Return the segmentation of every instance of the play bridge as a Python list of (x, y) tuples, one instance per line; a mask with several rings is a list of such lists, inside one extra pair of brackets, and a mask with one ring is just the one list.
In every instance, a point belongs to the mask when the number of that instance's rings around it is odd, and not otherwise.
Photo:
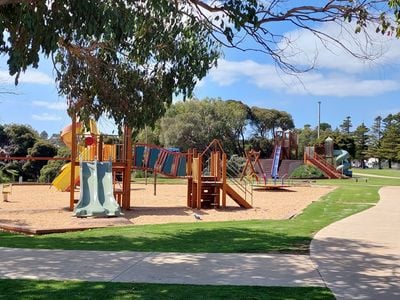
[(169, 148), (162, 148), (158, 146), (149, 144), (135, 144), (133, 148), (134, 152), (133, 159), (133, 169), (144, 170), (154, 172), (170, 177), (187, 177), (187, 155), (183, 153), (168, 149)]

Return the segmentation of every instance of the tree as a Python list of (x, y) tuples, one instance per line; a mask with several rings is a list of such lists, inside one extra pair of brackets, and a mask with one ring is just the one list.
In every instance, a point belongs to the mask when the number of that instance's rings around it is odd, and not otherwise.
[(46, 140), (48, 139), (48, 133), (46, 131), (42, 131), (39, 136), (40, 136), (41, 139)]
[(28, 149), (32, 147), (38, 139), (38, 134), (31, 126), (27, 125), (14, 124), (10, 124), (5, 126), (5, 131), (8, 137), (8, 143), (7, 147), (5, 147), (10, 156), (26, 156), (28, 153)]
[(382, 159), (380, 151), (379, 152), (381, 145), (381, 138), (383, 134), (382, 118), (381, 116), (377, 116), (374, 120), (374, 122), (371, 128), (371, 133), (369, 137), (369, 142), (368, 149), (366, 153), (368, 157), (378, 158), (378, 168), (382, 170), (382, 166), (381, 161)]
[(8, 142), (8, 136), (5, 130), (5, 127), (2, 125), (0, 125), (0, 147), (2, 147), (8, 144), (9, 140)]
[[(54, 157), (57, 153), (57, 148), (50, 143), (46, 141), (37, 141), (34, 145), (28, 152), (29, 156), (34, 157)], [(48, 160), (28, 160), (22, 167), (24, 174), (25, 179), (32, 179), (36, 180), (39, 178), (40, 172), (43, 166), (47, 164)]]
[(305, 147), (309, 146), (313, 146), (316, 144), (317, 136), (317, 130), (311, 128), (311, 125), (307, 124), (301, 129), (297, 129), (296, 131), (298, 139), (298, 143), (299, 155), (301, 157), (303, 156)]
[[(293, 65), (281, 47), (291, 44), (289, 38), (275, 31), (278, 23), (286, 23), (309, 31), (324, 41), (329, 40), (357, 57), (365, 58), (364, 53), (358, 53), (349, 48), (339, 39), (319, 30), (316, 25), (330, 22), (343, 25), (347, 22), (355, 22), (355, 32), (364, 31), (370, 23), (379, 32), (400, 35), (400, 31), (397, 27), (400, 16), (398, 0), (372, 0), (358, 1), (348, 0), (316, 1), (314, 5), (302, 5), (295, 1), (276, 0), (272, 1), (248, 1), (228, 0), (218, 1), (184, 0), (180, 1), (160, 0), (137, 1), (131, 0), (99, 1), (60, 0), (48, 1), (5, 0), (0, 2), (0, 52), (8, 57), (9, 72), (18, 80), (19, 74), (29, 66), (37, 67), (41, 55), (53, 57), (56, 65), (60, 93), (67, 95), (83, 120), (93, 115), (97, 118), (102, 112), (114, 118), (119, 125), (126, 123), (140, 130), (146, 124), (153, 124), (165, 111), (165, 104), (171, 104), (173, 92), (189, 96), (195, 85), (215, 63), (219, 53), (218, 44), (245, 50), (241, 45), (244, 38), (253, 39), (254, 50), (266, 53), (285, 71), (294, 72), (308, 70), (311, 66)], [(396, 22), (390, 23), (393, 14)]]
[(390, 114), (385, 118), (383, 120), (384, 125), (385, 129), (384, 129), (380, 147), (379, 151), (382, 157), (388, 160), (389, 167), (390, 169), (393, 161), (397, 161), (399, 156), (400, 146), (399, 148), (400, 140), (400, 113), (395, 114)]
[(268, 138), (270, 134), (273, 138), (275, 135), (276, 129), (280, 128), (285, 131), (285, 130), (294, 128), (294, 123), (291, 115), (286, 112), (273, 109), (262, 108), (256, 107), (252, 107), (251, 110), (252, 117), (251, 124), (255, 131), (255, 135), (264, 138)]
[[(40, 169), (40, 173), (39, 182), (52, 182), (60, 172), (60, 171), (62, 167), (65, 163), (65, 161), (59, 160), (52, 160), (47, 162), (47, 164)], [(71, 156), (71, 150), (64, 146), (57, 149), (57, 157), (60, 157), (67, 158)]]
[(350, 128), (352, 127), (351, 118), (350, 116), (347, 116), (345, 120), (343, 120), (342, 124), (339, 126), (341, 130), (341, 132), (345, 133), (349, 135), (350, 133)]
[(241, 156), (245, 155), (245, 132), (250, 119), (251, 119), (251, 109), (247, 105), (240, 101), (236, 100), (226, 100), (226, 113), (231, 117), (227, 118), (228, 120), (228, 125), (231, 129), (235, 140), (236, 141), (235, 146), (235, 153)]
[(361, 162), (361, 167), (365, 169), (364, 161), (366, 153), (367, 153), (369, 141), (368, 142), (369, 137), (368, 133), (369, 131), (368, 126), (367, 128), (363, 122), (362, 124), (357, 127), (354, 133), (355, 151), (354, 158), (360, 160)]
[(323, 122), (321, 122), (320, 125), (320, 131), (327, 131), (331, 132), (332, 131), (332, 127), (329, 123)]
[(166, 114), (161, 120), (161, 130), (160, 137), (161, 143), (167, 146), (179, 147), (186, 151), (189, 148), (205, 149), (210, 142), (214, 139), (222, 140), (225, 151), (231, 154), (239, 154), (238, 143), (238, 138), (240, 138), (240, 132), (244, 127), (247, 121), (246, 116), (247, 116), (246, 109), (237, 102), (227, 101), (223, 101), (220, 99), (205, 99), (203, 100), (191, 100), (184, 102), (179, 102), (173, 105), (167, 110)]
[(9, 36), (1, 35), (0, 44), (0, 51), (9, 56), (8, 62), (10, 74), (16, 74), (16, 83), (20, 73), (30, 65), (37, 67), (40, 51), (47, 56), (51, 55), (55, 63), (59, 92), (69, 97), (70, 113), (77, 113), (83, 121), (93, 116), (97, 119), (103, 114), (113, 118), (119, 126), (126, 124), (133, 128), (139, 129), (152, 124), (163, 115), (167, 106), (172, 103), (173, 94), (180, 94), (190, 96), (195, 85), (215, 63), (219, 55), (218, 45), (211, 39), (210, 30), (205, 23), (189, 13), (190, 7), (167, 0), (131, 1), (99, 1), (95, 0), (83, 1), (71, 0), (46, 2), (48, 1), (4, 1), (8, 4), (0, 6), (1, 32), (7, 31)]

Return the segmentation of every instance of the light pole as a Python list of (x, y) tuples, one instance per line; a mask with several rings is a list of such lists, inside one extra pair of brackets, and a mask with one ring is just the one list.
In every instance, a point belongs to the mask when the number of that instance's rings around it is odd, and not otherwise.
[(318, 126), (317, 137), (319, 140), (320, 136), (320, 113), (321, 101), (318, 101)]

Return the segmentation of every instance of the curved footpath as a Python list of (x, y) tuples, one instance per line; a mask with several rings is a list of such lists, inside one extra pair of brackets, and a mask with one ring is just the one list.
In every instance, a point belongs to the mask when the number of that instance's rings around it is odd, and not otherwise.
[(316, 264), (326, 284), (332, 291), (338, 299), (400, 299), (400, 187), (384, 187), (379, 191), (380, 201), (372, 208), (332, 224), (318, 232), (311, 243), (311, 258)]
[(311, 244), (311, 258), (306, 255), (265, 254), (170, 253), (144, 252), (121, 252), (65, 250), (38, 250), (28, 249), (0, 248), (0, 278), (17, 278), (125, 282), (232, 285), (287, 286), (328, 286), (338, 299), (400, 299), (400, 187), (385, 187), (380, 190), (381, 199), (375, 207), (330, 225), (317, 233)]

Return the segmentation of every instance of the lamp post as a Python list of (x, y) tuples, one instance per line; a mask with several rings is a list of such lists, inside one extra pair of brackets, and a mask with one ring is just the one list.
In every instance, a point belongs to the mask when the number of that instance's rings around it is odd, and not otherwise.
[(320, 113), (321, 101), (318, 101), (318, 126), (317, 137), (319, 140), (320, 136)]

